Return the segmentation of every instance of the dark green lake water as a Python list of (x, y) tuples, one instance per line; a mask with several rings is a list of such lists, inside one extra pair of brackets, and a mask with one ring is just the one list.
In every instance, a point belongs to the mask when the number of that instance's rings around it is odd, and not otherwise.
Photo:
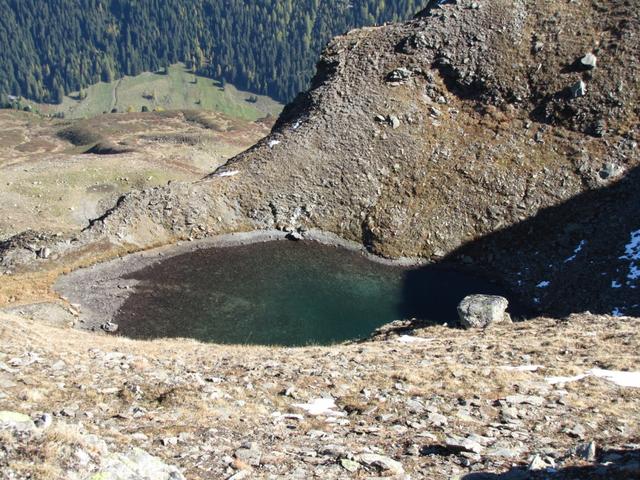
[(374, 262), (357, 252), (310, 242), (275, 241), (241, 246), (206, 249), (173, 257), (126, 276), (140, 281), (115, 318), (122, 335), (134, 338), (184, 337), (219, 343), (282, 345), (330, 344), (341, 341), (366, 337), (376, 328), (390, 321), (415, 317), (440, 322), (453, 322), (457, 319), (456, 306), (463, 297), (471, 293), (500, 293), (485, 279), (463, 272), (431, 267), (415, 269), (406, 269)]

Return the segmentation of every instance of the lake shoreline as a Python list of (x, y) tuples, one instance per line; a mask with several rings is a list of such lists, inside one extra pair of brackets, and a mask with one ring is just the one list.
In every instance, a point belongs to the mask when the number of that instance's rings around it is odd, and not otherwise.
[(184, 241), (130, 254), (74, 271), (58, 278), (52, 289), (79, 313), (74, 327), (82, 330), (100, 332), (103, 325), (114, 320), (123, 306), (134, 293), (139, 281), (125, 278), (133, 273), (177, 256), (210, 249), (239, 247), (260, 243), (284, 241), (297, 243), (314, 242), (322, 245), (343, 249), (360, 254), (369, 261), (388, 266), (409, 270), (426, 267), (463, 271), (487, 278), (488, 284), (493, 284), (495, 280), (474, 268), (453, 263), (445, 265), (433, 264), (418, 258), (389, 259), (372, 254), (363, 245), (340, 237), (330, 232), (315, 230), (305, 232), (302, 240), (289, 240), (287, 232), (275, 230), (256, 230), (221, 235), (193, 241)]

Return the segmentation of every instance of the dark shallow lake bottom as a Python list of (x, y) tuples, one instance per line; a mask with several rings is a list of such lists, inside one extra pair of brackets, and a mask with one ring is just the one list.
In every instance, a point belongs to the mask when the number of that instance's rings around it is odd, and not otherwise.
[(171, 257), (125, 276), (139, 282), (114, 319), (124, 336), (141, 339), (173, 337), (194, 338), (202, 341), (230, 344), (254, 344), (296, 346), (311, 344), (327, 344), (366, 337), (378, 327), (393, 320), (416, 318), (442, 323), (457, 321), (456, 306), (463, 297), (472, 293), (503, 293), (487, 279), (471, 273), (437, 267), (402, 268), (373, 261), (358, 252), (312, 242), (273, 241), (240, 246), (210, 248)]

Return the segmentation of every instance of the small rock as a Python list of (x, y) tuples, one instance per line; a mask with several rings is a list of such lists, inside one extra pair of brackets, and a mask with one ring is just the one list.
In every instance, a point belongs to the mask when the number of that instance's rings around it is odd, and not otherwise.
[(528, 469), (528, 470), (533, 471), (538, 471), (546, 469), (548, 466), (546, 462), (542, 459), (540, 455), (535, 455), (529, 464)]
[(93, 479), (108, 479), (112, 478), (120, 480), (138, 480), (142, 478), (147, 478), (157, 480), (185, 480), (185, 478), (176, 467), (165, 464), (158, 458), (150, 455), (146, 452), (137, 448), (133, 448), (130, 453), (110, 455), (101, 461), (102, 465), (101, 469), (94, 475), (88, 478)]
[(259, 466), (261, 461), (262, 453), (255, 444), (250, 443), (235, 451), (235, 458), (251, 466)]
[(388, 116), (388, 122), (391, 126), (394, 129), (400, 128), (399, 127), (401, 123), (397, 116), (393, 115), (389, 115), (391, 116)]
[(513, 407), (508, 407), (504, 406), (500, 411), (500, 414), (501, 418), (504, 422), (508, 423), (514, 420), (518, 420), (519, 416), (519, 413), (517, 409)]
[(514, 405), (517, 404), (526, 404), (536, 406), (540, 406), (544, 405), (545, 401), (544, 397), (529, 395), (510, 395), (512, 396), (507, 396), (505, 400), (510, 404)]
[(48, 259), (51, 254), (51, 250), (47, 247), (46, 247), (39, 249), (37, 252), (37, 256), (42, 259)]
[(458, 313), (461, 326), (465, 328), (485, 328), (491, 324), (509, 321), (506, 311), (508, 304), (508, 300), (504, 297), (489, 295), (471, 295), (464, 298), (458, 306)]
[(36, 418), (34, 422), (35, 426), (41, 429), (45, 429), (49, 427), (52, 423), (53, 419), (52, 415), (47, 413), (45, 413)]
[(357, 455), (356, 460), (363, 464), (376, 467), (385, 472), (389, 472), (393, 475), (401, 475), (404, 473), (404, 469), (401, 463), (385, 456), (371, 453)]
[(596, 68), (597, 62), (597, 58), (594, 54), (590, 53), (587, 53), (586, 55), (581, 58), (580, 63), (583, 67), (590, 69), (592, 69)]
[(104, 331), (108, 333), (116, 333), (119, 327), (118, 324), (109, 321), (103, 324), (102, 324), (100, 328)]
[(446, 446), (455, 450), (472, 452), (479, 454), (485, 449), (480, 443), (469, 438), (465, 438), (454, 436), (450, 436), (446, 438), (445, 443)]
[(0, 411), (0, 429), (7, 428), (12, 430), (21, 431), (29, 431), (35, 429), (35, 424), (29, 416), (17, 412), (9, 411)]
[(587, 91), (586, 83), (582, 80), (580, 80), (574, 84), (570, 87), (571, 93), (574, 99), (575, 98), (582, 97), (586, 95)]
[(447, 417), (441, 414), (437, 413), (433, 412), (435, 413), (429, 413), (428, 415), (428, 419), (431, 424), (435, 426), (446, 426), (448, 422)]
[(583, 438), (586, 432), (586, 431), (585, 427), (580, 424), (576, 424), (572, 429), (568, 430), (567, 431), (568, 434), (575, 437), (582, 438)]
[(340, 465), (346, 470), (352, 473), (356, 472), (360, 467), (361, 465), (357, 462), (344, 458), (340, 460)]
[(243, 480), (250, 477), (251, 475), (251, 471), (249, 470), (241, 470), (236, 473), (227, 479), (230, 480)]
[(289, 232), (286, 236), (287, 239), (293, 241), (300, 241), (304, 239), (303, 235), (297, 231), (291, 231), (293, 232)]
[(506, 447), (500, 446), (494, 446), (486, 452), (486, 455), (491, 457), (510, 458), (514, 458), (520, 456), (520, 450), (513, 448)]
[(604, 180), (610, 180), (618, 177), (624, 173), (624, 168), (611, 162), (607, 162), (603, 167), (598, 173), (599, 179)]
[(595, 461), (596, 457), (596, 443), (593, 441), (578, 445), (575, 450), (576, 454), (581, 457), (585, 460), (591, 462)]
[(174, 446), (178, 444), (178, 438), (176, 437), (166, 437), (161, 439), (161, 442), (163, 446)]
[(411, 77), (412, 73), (409, 69), (402, 67), (394, 70), (387, 75), (387, 82), (394, 83), (401, 83), (407, 80)]

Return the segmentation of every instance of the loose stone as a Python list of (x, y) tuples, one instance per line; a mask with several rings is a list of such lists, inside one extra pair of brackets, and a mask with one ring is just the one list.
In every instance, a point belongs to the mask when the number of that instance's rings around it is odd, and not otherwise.
[(581, 58), (580, 63), (583, 66), (587, 68), (592, 69), (596, 68), (597, 62), (597, 58), (594, 54), (590, 53), (588, 53), (583, 57)]

